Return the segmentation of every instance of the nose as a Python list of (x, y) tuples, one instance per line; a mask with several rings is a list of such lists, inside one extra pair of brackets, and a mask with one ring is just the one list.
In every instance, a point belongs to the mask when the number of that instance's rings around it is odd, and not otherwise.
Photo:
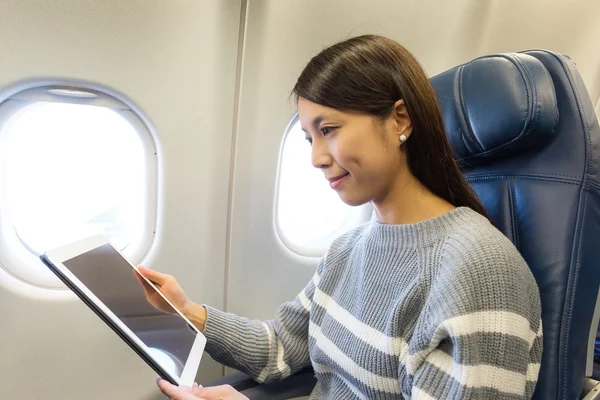
[(324, 142), (320, 140), (313, 140), (312, 148), (311, 159), (312, 164), (315, 168), (322, 169), (326, 168), (330, 166), (332, 162), (332, 158), (328, 151), (328, 150)]

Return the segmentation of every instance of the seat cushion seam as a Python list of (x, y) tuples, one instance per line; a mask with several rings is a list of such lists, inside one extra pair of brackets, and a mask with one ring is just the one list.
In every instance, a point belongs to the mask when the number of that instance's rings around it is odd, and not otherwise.
[(518, 229), (518, 225), (516, 208), (516, 196), (514, 184), (514, 180), (511, 179), (509, 182), (509, 188), (510, 204), (511, 210), (510, 215), (511, 213), (511, 222), (513, 233), (515, 246), (519, 252), (521, 247), (520, 245)]
[(469, 177), (464, 177), (469, 182), (473, 182), (505, 179), (509, 177), (513, 179), (538, 181), (549, 182), (564, 184), (575, 185), (579, 186), (582, 183), (572, 181), (546, 178), (522, 176), (491, 175), (489, 176), (481, 176), (473, 178)]
[(581, 221), (581, 223), (578, 234), (576, 249), (574, 270), (569, 276), (568, 286), (570, 295), (568, 299), (565, 298), (565, 308), (562, 319), (562, 326), (565, 327), (564, 336), (562, 341), (564, 346), (563, 350), (563, 378), (562, 387), (563, 397), (566, 398), (568, 386), (567, 384), (568, 354), (568, 345), (570, 333), (570, 323), (572, 314), (573, 302), (575, 295), (576, 287), (575, 283), (579, 272), (580, 260), (581, 239), (585, 222), (585, 218), (587, 207), (587, 188), (583, 185), (580, 193), (583, 192), (583, 214), (576, 220)]
[[(541, 176), (556, 177), (569, 178), (574, 181), (581, 183), (582, 179), (571, 175), (560, 174), (550, 173), (535, 173), (535, 175), (528, 175), (531, 176)], [(517, 175), (522, 174), (522, 172), (515, 170), (506, 170), (502, 171), (494, 172), (495, 175), (501, 174), (506, 175), (512, 175), (510, 174)], [(474, 173), (467, 172), (463, 174), (466, 177), (489, 176), (490, 174), (489, 172), (485, 172), (479, 173), (474, 172)], [(523, 176), (527, 176), (524, 173)]]

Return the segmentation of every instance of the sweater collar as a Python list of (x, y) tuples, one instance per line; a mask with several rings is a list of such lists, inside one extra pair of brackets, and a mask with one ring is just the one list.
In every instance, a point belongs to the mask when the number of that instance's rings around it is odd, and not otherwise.
[(417, 246), (445, 239), (449, 232), (454, 232), (459, 227), (473, 224), (476, 220), (485, 218), (473, 210), (467, 207), (458, 207), (439, 216), (412, 224), (385, 224), (373, 219), (366, 233), (368, 239), (379, 241), (396, 245), (400, 243), (403, 245), (412, 245)]

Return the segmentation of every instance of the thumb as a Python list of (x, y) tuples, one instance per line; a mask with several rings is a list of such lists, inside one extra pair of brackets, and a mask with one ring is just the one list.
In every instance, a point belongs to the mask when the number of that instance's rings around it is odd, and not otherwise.
[(137, 271), (138, 269), (139, 273), (148, 279), (152, 282), (159, 285), (163, 285), (167, 279), (167, 275), (154, 271), (142, 266), (138, 266)]
[(134, 269), (132, 272), (137, 281), (139, 282), (143, 289), (147, 297), (155, 293), (155, 291), (142, 276), (138, 271)]
[(194, 391), (194, 395), (210, 400), (214, 400), (234, 398), (239, 398), (240, 394), (234, 389), (228, 385), (219, 385), (221, 386), (205, 387), (200, 387)]
[(199, 398), (190, 393), (190, 388), (184, 387), (178, 387), (173, 385), (166, 380), (160, 379), (157, 383), (161, 391), (171, 399), (174, 400), (197, 400)]

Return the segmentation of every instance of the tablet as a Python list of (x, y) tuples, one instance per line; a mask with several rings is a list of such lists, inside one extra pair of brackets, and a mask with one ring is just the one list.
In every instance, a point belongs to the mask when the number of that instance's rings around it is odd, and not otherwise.
[[(166, 297), (114, 248), (104, 236), (96, 235), (74, 243), (49, 251), (40, 257), (47, 266), (124, 341), (162, 378), (176, 385), (185, 385), (189, 386), (193, 384), (206, 343), (206, 339)], [(156, 309), (147, 301), (143, 287), (136, 278), (136, 274), (146, 280), (151, 288), (157, 291), (172, 308), (171, 313), (165, 313)]]

